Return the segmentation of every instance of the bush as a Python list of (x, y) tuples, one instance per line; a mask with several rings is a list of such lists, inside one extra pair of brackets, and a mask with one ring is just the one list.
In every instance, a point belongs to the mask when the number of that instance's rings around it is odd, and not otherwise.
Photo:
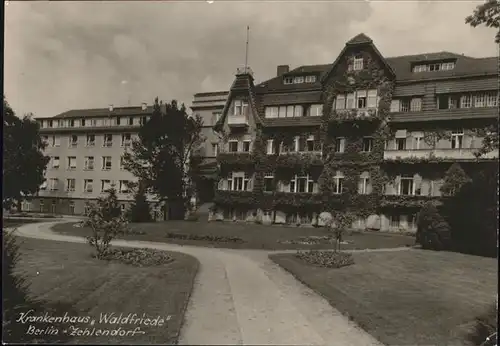
[(166, 234), (166, 237), (171, 239), (190, 240), (206, 241), (217, 242), (223, 242), (244, 243), (245, 241), (238, 237), (224, 236), (204, 235), (192, 234), (188, 234), (172, 233), (170, 232)]
[(497, 329), (497, 316), (498, 316), (496, 304), (493, 304), (484, 314), (476, 318), (475, 324), (470, 332), (467, 336), (467, 340), (474, 345), (489, 346), (497, 345), (497, 337), (496, 333)]
[(144, 266), (154, 266), (167, 264), (175, 260), (166, 252), (152, 249), (144, 248), (139, 249), (112, 249), (108, 251), (102, 259), (110, 261), (117, 261), (126, 264), (143, 267)]
[(439, 212), (436, 206), (431, 202), (427, 202), (422, 208), (419, 213), (417, 224), (416, 242), (420, 244), (424, 249), (441, 250), (450, 247), (450, 239), (451, 237), (450, 228), (444, 217)]
[(116, 194), (116, 190), (113, 188), (107, 191), (107, 196), (98, 198), (97, 204), (87, 204), (89, 211), (87, 215), (88, 219), (83, 222), (83, 225), (89, 227), (92, 233), (86, 237), (89, 244), (95, 248), (96, 252), (96, 257), (100, 259), (105, 259), (107, 252), (109, 251), (110, 243), (117, 235), (124, 234), (128, 232), (127, 222), (123, 218)]
[(308, 251), (298, 251), (295, 256), (306, 262), (306, 263), (322, 267), (333, 268), (339, 268), (350, 265), (354, 264), (354, 260), (352, 254), (343, 252), (333, 251), (325, 251), (312, 250)]
[(146, 222), (152, 222), (153, 220), (151, 216), (151, 212), (149, 202), (148, 202), (145, 194), (145, 190), (142, 186), (142, 184), (140, 184), (137, 192), (134, 197), (134, 201), (130, 208), (127, 212), (126, 216), (129, 222), (137, 223)]

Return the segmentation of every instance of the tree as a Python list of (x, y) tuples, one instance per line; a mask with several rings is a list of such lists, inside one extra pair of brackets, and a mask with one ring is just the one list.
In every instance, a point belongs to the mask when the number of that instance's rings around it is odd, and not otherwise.
[(107, 196), (99, 197), (96, 204), (87, 203), (89, 211), (87, 212), (88, 219), (83, 222), (83, 226), (90, 227), (92, 234), (86, 237), (89, 244), (95, 248), (96, 252), (96, 257), (99, 259), (105, 259), (109, 252), (110, 243), (117, 235), (127, 233), (128, 231), (127, 223), (122, 214), (115, 189), (114, 187), (106, 191)]
[(203, 122), (199, 115), (192, 117), (188, 116), (184, 105), (179, 106), (175, 100), (163, 107), (156, 97), (151, 119), (141, 126), (138, 139), (133, 142), (131, 151), (124, 154), (124, 167), (140, 180), (161, 201), (167, 200), (172, 207), (171, 219), (184, 219), (186, 213), (190, 208), (190, 199), (193, 193), (193, 181), (198, 173), (195, 155), (196, 151), (203, 141), (201, 133)]
[(463, 186), (471, 181), (469, 177), (462, 168), (459, 163), (453, 163), (447, 171), (445, 175), (444, 182), (440, 189), (441, 193), (445, 196), (453, 196), (458, 193)]
[(133, 222), (137, 223), (142, 222), (149, 222), (153, 221), (151, 215), (150, 206), (148, 201), (147, 201), (145, 189), (143, 185), (139, 183), (137, 190), (134, 197), (134, 201), (130, 208), (127, 212), (127, 218), (129, 222)]
[(26, 196), (33, 195), (37, 192), (40, 186), (44, 181), (44, 172), (50, 159), (42, 153), (45, 146), (40, 136), (38, 123), (32, 119), (30, 115), (26, 115), (21, 119), (16, 116), (15, 113), (9, 105), (4, 94), (3, 113), (4, 135), (3, 162), (3, 206), (7, 208), (11, 207), (13, 203), (17, 201), (19, 207), (22, 199)]
[(465, 20), (465, 24), (470, 24), (473, 28), (483, 24), (488, 27), (498, 29), (497, 33), (495, 37), (495, 42), (500, 43), (500, 0), (487, 0), (485, 3), (477, 6), (472, 15), (467, 16)]
[(498, 124), (489, 126), (484, 133), (484, 135), (481, 148), (475, 153), (476, 157), (479, 157), (483, 155), (496, 150), (498, 151), (499, 147), (499, 146), (498, 123), (499, 122), (496, 123)]
[(417, 227), (416, 242), (422, 245), (424, 249), (442, 250), (450, 245), (450, 240), (451, 236), (450, 231), (450, 227), (435, 205), (431, 202), (427, 202), (420, 210), (417, 221)]

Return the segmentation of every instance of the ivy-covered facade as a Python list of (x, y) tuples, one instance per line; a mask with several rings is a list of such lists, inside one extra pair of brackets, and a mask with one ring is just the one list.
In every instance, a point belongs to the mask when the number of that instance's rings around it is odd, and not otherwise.
[(219, 136), (218, 173), (211, 219), (299, 225), (322, 225), (323, 219), (319, 214), (329, 213), (334, 219), (356, 228), (390, 231), (415, 231), (415, 215), (423, 203), (430, 200), (440, 203), (442, 199), (440, 188), (446, 171), (453, 162), (462, 162), (465, 170), (475, 170), (485, 161), (498, 160), (498, 152), (488, 153), (478, 158), (475, 154), (482, 144), (482, 137), (496, 125), (498, 113), (498, 71), (494, 58), (477, 59), (451, 53), (438, 53), (390, 58), (383, 57), (369, 37), (361, 34), (348, 41), (333, 64), (300, 67), (290, 71), (286, 65), (278, 66), (277, 76), (254, 86), (252, 72), (247, 68), (238, 71), (221, 115), (213, 130)]

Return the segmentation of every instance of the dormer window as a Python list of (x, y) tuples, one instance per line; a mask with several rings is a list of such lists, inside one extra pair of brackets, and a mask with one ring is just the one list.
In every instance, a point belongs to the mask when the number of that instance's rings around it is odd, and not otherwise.
[(316, 82), (316, 76), (314, 75), (310, 75), (305, 77), (305, 82), (308, 83), (312, 83)]
[(294, 77), (285, 77), (284, 80), (284, 84), (293, 84), (294, 79), (292, 78)]
[(363, 69), (363, 59), (362, 55), (359, 54), (355, 56), (353, 62), (353, 69), (354, 71), (358, 71)]
[(430, 72), (441, 71), (450, 70), (454, 69), (455, 65), (455, 62), (432, 62), (434, 63), (420, 64), (413, 66), (413, 72), (417, 73), (420, 72)]
[(247, 107), (248, 105), (246, 101), (239, 100), (235, 100), (234, 105), (234, 115), (245, 115), (247, 110)]
[(293, 82), (295, 83), (293, 84), (299, 84), (304, 83), (304, 77), (302, 76), (297, 76), (298, 77), (295, 77)]

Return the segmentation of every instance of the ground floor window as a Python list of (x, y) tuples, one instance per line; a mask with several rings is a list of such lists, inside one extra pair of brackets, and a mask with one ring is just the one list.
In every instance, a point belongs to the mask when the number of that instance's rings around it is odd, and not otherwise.
[(55, 200), (53, 200), (51, 206), (51, 213), (55, 214), (57, 210), (57, 201)]
[(69, 204), (69, 212), (71, 215), (75, 214), (75, 203), (74, 201), (70, 201)]
[(40, 212), (43, 213), (44, 211), (44, 201), (42, 200), (40, 200), (39, 205)]
[(28, 212), (32, 211), (32, 202), (30, 201), (23, 201), (21, 205), (21, 210), (24, 211)]
[(395, 228), (399, 228), (400, 226), (400, 215), (391, 215), (390, 218), (390, 227)]

